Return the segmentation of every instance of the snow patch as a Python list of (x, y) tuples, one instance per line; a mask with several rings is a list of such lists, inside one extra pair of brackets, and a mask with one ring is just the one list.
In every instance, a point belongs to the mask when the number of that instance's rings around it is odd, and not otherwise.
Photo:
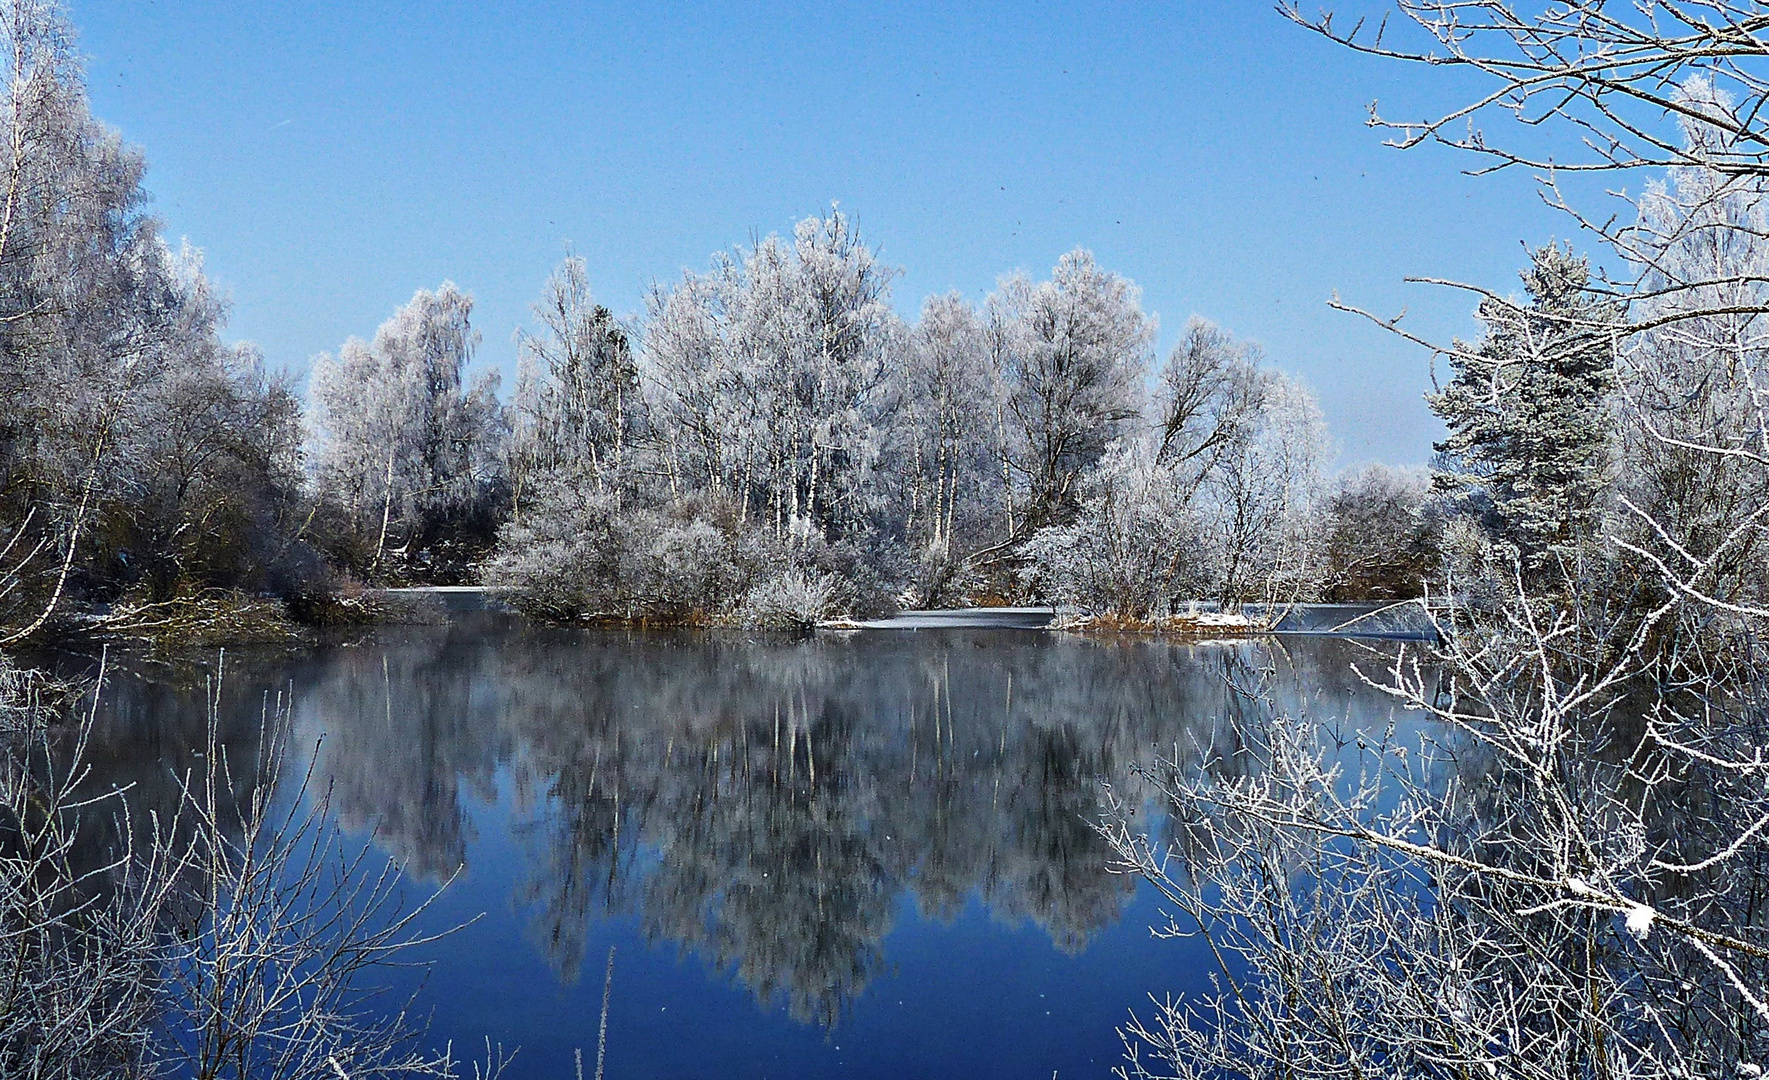
[(1648, 936), (1657, 912), (1651, 907), (1645, 904), (1635, 903), (1628, 910), (1625, 921), (1626, 928), (1636, 939), (1643, 940)]

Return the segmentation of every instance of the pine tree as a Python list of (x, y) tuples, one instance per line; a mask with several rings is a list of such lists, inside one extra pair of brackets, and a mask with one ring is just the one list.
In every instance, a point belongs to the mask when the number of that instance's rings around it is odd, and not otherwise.
[(1600, 497), (1611, 461), (1610, 397), (1615, 383), (1615, 328), (1621, 324), (1619, 306), (1592, 293), (1588, 261), (1566, 249), (1549, 244), (1532, 252), (1532, 267), (1522, 275), (1528, 299), (1526, 304), (1489, 297), (1476, 312), (1487, 333), (1477, 346), (1462, 346), (1449, 358), (1454, 378), (1438, 393), (1427, 396), (1431, 408), (1449, 426), (1449, 437), (1436, 446), (1446, 467), (1433, 478), (1438, 491), (1458, 493), (1483, 510), (1489, 534), (1516, 548), (1527, 567), (1538, 568), (1557, 553), (1567, 553), (1595, 535), (1601, 511)]

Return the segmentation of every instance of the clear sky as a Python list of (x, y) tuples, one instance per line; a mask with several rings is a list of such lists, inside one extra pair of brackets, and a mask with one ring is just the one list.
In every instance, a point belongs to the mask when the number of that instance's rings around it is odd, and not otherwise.
[(312, 355), (371, 332), (417, 289), (451, 279), (476, 296), (482, 362), (513, 368), (512, 334), (568, 244), (586, 259), (599, 299), (624, 315), (639, 312), (647, 286), (837, 202), (901, 275), (894, 301), (911, 318), (926, 294), (955, 289), (979, 300), (1007, 270), (1046, 275), (1060, 253), (1079, 244), (1142, 286), (1145, 309), (1159, 314), (1163, 355), (1195, 313), (1254, 340), (1317, 391), (1345, 463), (1425, 461), (1438, 428), (1419, 398), (1430, 382), (1426, 354), (1326, 305), (1332, 295), (1408, 319), (1429, 335), (1473, 334), (1468, 297), (1401, 283), (1406, 274), (1456, 278), (1513, 291), (1526, 244), (1569, 235), (1571, 225), (1539, 204), (1527, 176), (1464, 177), (1466, 162), (1440, 150), (1392, 151), (1363, 123), (1369, 101), (1412, 116), (1455, 97), (1442, 75), (1354, 56), (1290, 24), (1264, 2), (1057, 5), (452, 3), (241, 3), (236, 0), (71, 0), (97, 114), (147, 151), (155, 207), (173, 241), (188, 237), (234, 302), (230, 335), (258, 343), (272, 362), (302, 373)]

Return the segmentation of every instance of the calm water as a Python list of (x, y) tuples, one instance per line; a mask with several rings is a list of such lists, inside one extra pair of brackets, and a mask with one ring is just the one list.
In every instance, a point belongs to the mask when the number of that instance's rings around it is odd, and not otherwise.
[[(424, 954), (436, 962), (422, 993), (437, 1043), (521, 1047), (510, 1076), (570, 1078), (575, 1046), (593, 1063), (608, 948), (616, 947), (607, 1047), (609, 1077), (1105, 1077), (1121, 1055), (1115, 1027), (1151, 993), (1200, 988), (1206, 961), (1192, 942), (1150, 940), (1159, 909), (1148, 886), (1106, 872), (1106, 849), (1087, 824), (1098, 817), (1103, 780), (1141, 801), (1130, 766), (1211, 739), (1230, 710), (1251, 707), (1227, 685), (1266, 674), (1279, 701), (1314, 713), (1379, 723), (1391, 706), (1358, 683), (1350, 664), (1373, 654), (1342, 639), (1200, 645), (1095, 640), (1026, 631), (875, 631), (789, 642), (738, 637), (555, 631), (480, 615), (446, 626), (392, 629), (293, 656), (229, 655), (222, 699), (224, 737), (238, 748), (255, 745), (265, 691), (293, 692), (295, 753), (330, 793), (339, 820), (430, 883), (466, 867), (427, 919), (438, 927), (486, 915)], [(170, 678), (114, 673), (102, 714), (98, 763), (104, 777), (138, 782), (141, 799), (170, 798), (170, 767), (189, 762), (204, 742), (202, 695)]]

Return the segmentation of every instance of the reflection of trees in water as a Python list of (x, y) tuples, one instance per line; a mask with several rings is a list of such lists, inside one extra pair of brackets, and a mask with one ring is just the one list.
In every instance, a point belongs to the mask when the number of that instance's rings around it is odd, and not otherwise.
[(390, 635), (380, 644), (332, 650), (318, 667), (318, 680), (302, 686), (296, 696), (297, 728), (308, 741), (324, 739), (319, 748), (319, 781), (328, 786), (339, 822), (351, 830), (375, 829), (379, 841), (414, 873), (429, 877), (445, 876), (464, 863), (469, 827), (460, 795), (464, 789), (485, 799), (493, 795), (499, 727), (496, 693), (486, 683), (485, 647), (474, 635), (451, 628)]
[(1132, 879), (1104, 873), (1109, 852), (1095, 831), (1104, 779), (1138, 799), (1130, 766), (1167, 748), (1211, 740), (1221, 717), (1242, 705), (1226, 684), (1274, 664), (1279, 697), (1356, 695), (1345, 645), (1327, 642), (1296, 657), (1269, 645), (1198, 647), (992, 632), (826, 637), (791, 643), (707, 636), (491, 632), (455, 627), (413, 631), (325, 657), (298, 699), (306, 736), (326, 730), (321, 773), (348, 824), (375, 822), (385, 845), (424, 873), (445, 873), (461, 862), (468, 837), (462, 790), (489, 798), (498, 764), (509, 763), (532, 870), (519, 892), (533, 910), (532, 933), (565, 977), (576, 977), (590, 920), (605, 912), (639, 911), (649, 936), (673, 941), (734, 975), (763, 1001), (785, 1000), (794, 1016), (830, 1026), (878, 971), (896, 902), (910, 891), (924, 914), (950, 921), (973, 895), (999, 920), (1038, 924), (1061, 950), (1075, 952), (1122, 914)]
[[(106, 666), (77, 655), (51, 655), (33, 660), (83, 685), (103, 674), (102, 682), (91, 682), (99, 697), (82, 699), (74, 709), (82, 718), (91, 710), (92, 732), (79, 757), (87, 774), (82, 797), (98, 799), (82, 810), (70, 862), (83, 873), (112, 865), (129, 851), (147, 851), (155, 831), (185, 820), (178, 815), (184, 781), (203, 776), (209, 735), (207, 707), (214, 663), (190, 664), (174, 670), (174, 677), (141, 678), (116, 661)], [(231, 839), (237, 838), (238, 811), (251, 803), (259, 774), (261, 722), (267, 711), (274, 711), (277, 679), (263, 680), (248, 651), (245, 658), (228, 657), (215, 735), (224, 770), (217, 778), (222, 831)], [(75, 733), (69, 729), (50, 741), (58, 758), (74, 751)], [(127, 813), (123, 801), (99, 797), (110, 791), (127, 792)], [(102, 888), (109, 888), (117, 875), (106, 872)]]

